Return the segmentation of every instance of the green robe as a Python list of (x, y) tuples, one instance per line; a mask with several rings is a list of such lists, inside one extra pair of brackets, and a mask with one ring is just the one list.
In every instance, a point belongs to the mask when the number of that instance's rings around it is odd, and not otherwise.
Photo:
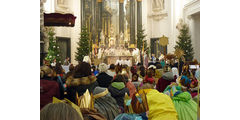
[(191, 94), (187, 92), (182, 92), (180, 88), (179, 90), (179, 86), (173, 86), (171, 89), (169, 86), (165, 89), (164, 93), (167, 93), (172, 99), (176, 110), (178, 114), (178, 120), (197, 120), (197, 106), (198, 106), (196, 102), (192, 99)]

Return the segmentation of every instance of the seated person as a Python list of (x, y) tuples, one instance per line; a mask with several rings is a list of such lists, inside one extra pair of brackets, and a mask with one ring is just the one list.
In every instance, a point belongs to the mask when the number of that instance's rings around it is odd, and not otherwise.
[(113, 81), (108, 88), (109, 92), (110, 92), (112, 97), (115, 98), (116, 102), (117, 100), (117, 103), (123, 112), (124, 104), (124, 97), (126, 93), (129, 95), (130, 95), (128, 87), (127, 89), (124, 83), (124, 76), (120, 74), (118, 74), (113, 80)]
[(175, 108), (173, 103), (171, 99), (168, 95), (161, 93), (158, 91), (154, 89), (153, 90), (153, 85), (152, 85), (148, 83), (146, 84), (144, 84), (139, 91), (139, 94), (146, 94), (146, 98), (148, 106), (148, 111), (146, 112), (149, 120), (178, 120), (177, 115), (178, 117), (178, 115)]
[(113, 77), (116, 75), (115, 69), (115, 65), (113, 64), (111, 64), (109, 70), (107, 70), (107, 74)]
[(65, 103), (51, 103), (47, 105), (40, 111), (40, 120), (83, 120), (79, 114), (74, 108), (69, 105)]
[(159, 79), (157, 85), (156, 83), (156, 88), (159, 92), (163, 92), (167, 86), (171, 84), (171, 82), (176, 82), (176, 78), (174, 78), (172, 71), (171, 73), (171, 69), (167, 64), (164, 68), (164, 72), (161, 78)]
[(167, 94), (168, 95), (172, 98), (173, 102), (173, 103), (178, 114), (178, 120), (197, 120), (197, 104), (192, 98), (190, 93), (188, 92), (184, 92), (182, 88), (175, 83), (173, 83), (167, 87), (164, 91), (163, 93)]
[(99, 66), (99, 72), (100, 72), (97, 77), (97, 81), (100, 87), (103, 87), (108, 88), (111, 83), (111, 82), (113, 78), (113, 77), (109, 75), (106, 73), (108, 69), (108, 67), (105, 63), (101, 63)]
[(90, 64), (85, 62), (81, 62), (80, 64), (75, 67), (73, 75), (67, 78), (66, 84), (67, 86), (67, 98), (71, 101), (76, 104), (76, 91), (78, 94), (78, 96), (84, 95), (82, 94), (88, 89), (91, 94), (97, 85), (98, 87), (98, 84), (96, 80), (96, 78), (91, 72), (91, 68)]
[(147, 83), (154, 84), (155, 83), (155, 79), (153, 77), (151, 70), (148, 69), (147, 72), (147, 76), (146, 74), (144, 81), (143, 79), (143, 83)]
[(140, 85), (141, 83), (141, 81), (139, 81), (138, 77), (139, 79), (138, 74), (133, 74), (132, 77), (132, 82), (137, 89)]
[(129, 82), (128, 77), (125, 73), (124, 75), (123, 73), (125, 86), (129, 89), (130, 96), (128, 97), (132, 98), (132, 97), (136, 92), (136, 88), (134, 84), (130, 81)]
[(105, 116), (108, 120), (113, 120), (119, 113), (120, 115), (120, 111), (119, 106), (118, 106), (116, 101), (111, 95), (107, 88), (100, 87), (96, 87), (93, 92), (93, 95), (95, 99), (94, 102), (94, 108), (97, 109), (98, 112)]
[(52, 99), (53, 97), (60, 98), (60, 94), (59, 85), (57, 81), (53, 79), (53, 71), (50, 67), (46, 66), (42, 66), (44, 67), (41, 67), (41, 71), (40, 88), (40, 109), (41, 109), (47, 104), (52, 102)]

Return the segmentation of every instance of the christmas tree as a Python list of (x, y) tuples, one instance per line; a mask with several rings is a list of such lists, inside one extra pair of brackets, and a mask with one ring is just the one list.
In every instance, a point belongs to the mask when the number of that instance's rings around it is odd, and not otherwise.
[(178, 44), (173, 48), (178, 49), (178, 48), (184, 51), (184, 56), (187, 62), (188, 61), (192, 61), (194, 53), (191, 41), (191, 36), (189, 34), (189, 26), (188, 28), (187, 24), (183, 24), (180, 30), (180, 35), (178, 37), (179, 41), (175, 42)]
[(55, 36), (54, 36), (55, 34), (52, 28), (49, 28), (48, 35), (49, 45), (48, 49), (48, 53), (45, 59), (51, 63), (55, 60), (53, 59), (56, 59), (56, 63), (61, 63), (60, 52), (59, 46), (57, 44)]
[[(146, 36), (145, 34), (144, 36), (144, 32), (145, 30), (141, 28), (143, 27), (140, 26), (137, 32), (137, 48), (140, 50), (142, 50), (143, 45), (143, 41)], [(145, 40), (144, 47), (146, 50), (146, 45), (147, 45)]]
[(84, 57), (84, 56), (88, 56), (90, 52), (90, 48), (89, 41), (90, 43), (89, 34), (87, 31), (87, 28), (86, 27), (82, 27), (80, 36), (78, 44), (79, 48), (78, 46), (77, 51), (75, 56), (75, 60), (80, 61), (82, 61)]

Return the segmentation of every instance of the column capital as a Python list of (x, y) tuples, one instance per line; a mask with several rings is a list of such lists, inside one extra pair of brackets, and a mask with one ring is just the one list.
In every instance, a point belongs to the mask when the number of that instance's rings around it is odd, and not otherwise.
[(102, 0), (97, 0), (97, 2), (102, 2)]
[(123, 3), (125, 1), (123, 0), (119, 0), (119, 3)]
[(137, 0), (137, 2), (142, 2), (142, 0)]

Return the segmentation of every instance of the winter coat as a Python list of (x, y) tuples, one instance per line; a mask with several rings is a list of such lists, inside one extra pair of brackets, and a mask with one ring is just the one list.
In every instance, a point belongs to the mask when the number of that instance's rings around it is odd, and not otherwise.
[(74, 78), (73, 76), (68, 77), (67, 82), (66, 80), (67, 90), (67, 98), (71, 101), (75, 103), (76, 103), (76, 92), (78, 92), (78, 96), (79, 96), (83, 95), (86, 91), (88, 89), (91, 94), (97, 85), (98, 87), (98, 84), (96, 80), (96, 77), (91, 75), (90, 76), (78, 78)]
[(100, 73), (97, 77), (97, 81), (100, 87), (103, 87), (108, 88), (111, 83), (111, 82), (113, 78), (113, 77), (104, 72)]
[(122, 82), (113, 82), (108, 88), (109, 92), (110, 92), (112, 97), (117, 101), (117, 103), (120, 107), (124, 107), (124, 97), (126, 92), (129, 96), (129, 89), (125, 87), (124, 83)]
[(41, 109), (47, 104), (52, 102), (52, 98), (54, 97), (59, 98), (60, 96), (59, 85), (56, 81), (50, 80), (52, 78), (46, 78), (48, 79), (44, 78), (46, 79), (41, 79), (40, 82), (40, 107)]
[(159, 92), (163, 92), (167, 86), (171, 84), (171, 82), (176, 82), (176, 78), (174, 77), (172, 72), (168, 72), (164, 73), (162, 77), (159, 79), (157, 85), (156, 83), (156, 88)]

